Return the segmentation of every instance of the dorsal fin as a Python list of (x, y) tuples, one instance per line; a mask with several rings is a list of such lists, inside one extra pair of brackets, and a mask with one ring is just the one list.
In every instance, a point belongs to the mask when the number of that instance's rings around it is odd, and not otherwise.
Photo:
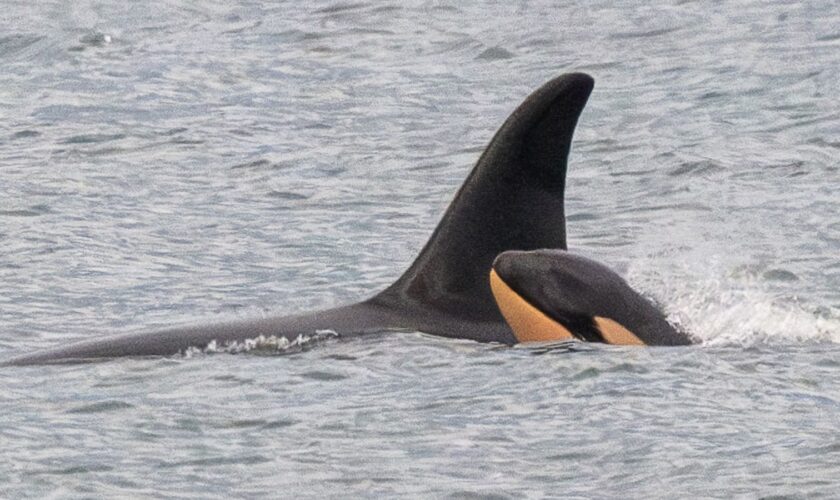
[(593, 87), (592, 77), (581, 73), (572, 73), (556, 77), (531, 94), (509, 117), (491, 141), (444, 215), (438, 226), (416, 260), (400, 279), (375, 298), (374, 302), (399, 304), (404, 307), (409, 303), (432, 308), (455, 316), (485, 321), (502, 320), (492, 296), (487, 277), (496, 256), (506, 250), (529, 250), (541, 248), (566, 248), (564, 193), (567, 160), (575, 126)]

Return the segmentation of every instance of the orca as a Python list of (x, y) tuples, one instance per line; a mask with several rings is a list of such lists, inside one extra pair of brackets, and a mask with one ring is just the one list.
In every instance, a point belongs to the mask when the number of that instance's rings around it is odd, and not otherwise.
[(693, 343), (688, 335), (675, 329), (652, 303), (631, 288), (620, 276), (604, 265), (582, 256), (558, 249), (543, 249), (532, 251), (505, 251), (496, 258), (490, 272), (490, 285), (500, 310), (513, 331), (518, 342), (577, 340), (622, 345), (685, 345)]
[[(567, 164), (575, 126), (594, 86), (593, 78), (580, 72), (557, 76), (536, 90), (512, 113), (491, 140), (415, 261), (396, 282), (371, 298), (355, 304), (315, 312), (219, 324), (181, 327), (149, 332), (130, 333), (76, 343), (7, 360), (4, 365), (23, 365), (129, 356), (162, 356), (178, 354), (191, 347), (204, 348), (214, 342), (219, 345), (265, 336), (290, 339), (328, 329), (342, 337), (393, 330), (413, 330), (441, 336), (512, 345), (533, 339), (534, 329), (522, 307), (531, 305), (531, 317), (545, 315), (545, 332), (564, 332), (567, 337), (617, 343), (672, 344), (688, 343), (688, 339), (674, 331), (653, 307), (629, 288), (618, 276), (596, 263), (567, 253), (564, 195)], [(553, 279), (549, 284), (537, 269), (546, 268)], [(536, 340), (553, 340), (567, 338), (555, 333)], [(557, 293), (559, 300), (541, 295)]]

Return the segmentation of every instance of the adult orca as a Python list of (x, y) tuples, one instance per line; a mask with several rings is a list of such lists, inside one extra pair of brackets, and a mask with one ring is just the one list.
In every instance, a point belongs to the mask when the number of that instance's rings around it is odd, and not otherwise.
[[(609, 319), (642, 343), (687, 343), (687, 339), (673, 331), (662, 318), (652, 328), (661, 327), (664, 334), (650, 334), (643, 324), (648, 315), (626, 319), (635, 301), (619, 306), (620, 316), (611, 319), (608, 299), (598, 296), (606, 291), (599, 286), (587, 289), (578, 302), (563, 302), (552, 310), (550, 298), (539, 296), (543, 292), (564, 294), (570, 287), (527, 284), (527, 280), (540, 278), (522, 267), (551, 255), (579, 270), (577, 292), (586, 289), (586, 280), (591, 261), (576, 260), (566, 254), (520, 254), (502, 253), (511, 250), (566, 249), (564, 194), (567, 162), (575, 126), (594, 85), (593, 79), (584, 73), (569, 73), (554, 78), (532, 93), (508, 118), (490, 142), (414, 263), (396, 282), (377, 295), (359, 303), (310, 313), (221, 324), (182, 327), (150, 332), (132, 333), (81, 342), (17, 357), (1, 364), (20, 365), (124, 356), (174, 355), (190, 347), (204, 348), (212, 342), (222, 344), (265, 336), (292, 338), (328, 329), (342, 336), (405, 329), (449, 337), (513, 344), (520, 342), (522, 314), (511, 316), (511, 303), (547, 308), (549, 320), (567, 331), (570, 336), (590, 340), (613, 341), (630, 336), (604, 333), (603, 319)], [(516, 326), (509, 325), (501, 311), (510, 317)], [(616, 298), (629, 298), (628, 288)], [(498, 305), (493, 294), (503, 297)], [(505, 286), (510, 293), (499, 292)]]

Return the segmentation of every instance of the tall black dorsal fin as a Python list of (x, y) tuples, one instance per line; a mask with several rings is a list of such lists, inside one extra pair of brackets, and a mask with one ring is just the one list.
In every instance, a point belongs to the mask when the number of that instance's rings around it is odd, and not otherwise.
[(531, 94), (511, 115), (496, 134), (480, 158), (417, 259), (400, 279), (372, 300), (381, 303), (399, 303), (403, 307), (410, 303), (458, 316), (484, 321), (501, 320), (488, 283), (488, 274), (496, 255), (508, 250), (531, 250), (541, 248), (566, 248), (564, 192), (568, 156), (575, 126), (593, 87), (593, 78), (583, 73), (571, 73), (556, 77)]

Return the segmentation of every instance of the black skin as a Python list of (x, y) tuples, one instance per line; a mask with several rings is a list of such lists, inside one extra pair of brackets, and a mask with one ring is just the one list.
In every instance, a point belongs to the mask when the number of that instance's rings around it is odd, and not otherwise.
[(343, 336), (398, 330), (415, 330), (442, 336), (511, 344), (517, 340), (496, 306), (488, 282), (488, 273), (496, 256), (508, 250), (566, 249), (564, 193), (568, 157), (576, 124), (595, 83), (589, 75), (571, 72), (554, 78), (532, 93), (510, 116), (495, 135), (462, 186), (418, 258), (400, 279), (381, 293), (359, 303), (322, 311), (237, 322), (183, 327), (158, 331), (129, 333), (91, 340), (13, 358), (0, 365), (25, 365), (128, 356), (163, 356), (176, 354), (190, 347), (203, 348), (213, 341), (221, 344), (253, 338), (262, 335), (294, 339), (300, 334), (312, 334), (319, 330), (331, 330)]
[(497, 257), (493, 266), (500, 278), (513, 290), (538, 309), (567, 328), (580, 339), (604, 342), (593, 322), (595, 316), (610, 319), (619, 323), (634, 334), (647, 345), (687, 345), (692, 343), (691, 338), (673, 327), (653, 304), (631, 288), (620, 276), (604, 265), (584, 257), (562, 250), (542, 250), (532, 251), (507, 251)]

